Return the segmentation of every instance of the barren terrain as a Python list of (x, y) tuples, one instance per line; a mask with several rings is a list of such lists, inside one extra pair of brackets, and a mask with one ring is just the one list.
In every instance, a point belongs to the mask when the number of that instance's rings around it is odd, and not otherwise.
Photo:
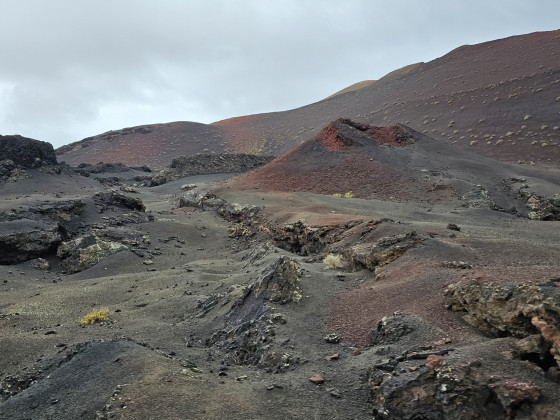
[(56, 157), (50, 144), (17, 136), (0, 137), (0, 419), (452, 419), (560, 419), (560, 187), (558, 134), (560, 33), (553, 30), (458, 48), (440, 59), (400, 69), (375, 82), (358, 83), (318, 103), (292, 111), (242, 117), (213, 124), (179, 123), (150, 125), (113, 131), (59, 149)]

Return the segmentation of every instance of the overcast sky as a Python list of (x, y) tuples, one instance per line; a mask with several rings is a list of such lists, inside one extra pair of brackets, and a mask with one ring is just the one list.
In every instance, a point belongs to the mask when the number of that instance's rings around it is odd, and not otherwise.
[(51, 142), (56, 147), (113, 129), (145, 124), (183, 120), (208, 123), (235, 116), (296, 108), (319, 100), (355, 82), (378, 78), (395, 69), (415, 62), (432, 60), (461, 45), (477, 43), (512, 35), (560, 28), (560, 0), (276, 0), (0, 0), (0, 134), (17, 134)]

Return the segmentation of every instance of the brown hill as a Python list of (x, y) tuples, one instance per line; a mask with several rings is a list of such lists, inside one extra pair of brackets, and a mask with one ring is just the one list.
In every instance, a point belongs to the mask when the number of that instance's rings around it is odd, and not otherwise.
[[(379, 126), (401, 123), (440, 141), (505, 161), (544, 162), (557, 164), (560, 160), (560, 30), (511, 37), (475, 45), (462, 46), (433, 61), (411, 65), (390, 73), (374, 83), (365, 83), (354, 85), (322, 101), (289, 111), (252, 115), (228, 119), (208, 125), (183, 122), (148, 126), (106, 133), (58, 149), (59, 159), (74, 165), (82, 162), (119, 161), (134, 166), (145, 164), (156, 169), (166, 165), (176, 156), (211, 151), (271, 155), (279, 155), (293, 148), (314, 135), (327, 123), (340, 117), (350, 118)], [(153, 131), (144, 134), (145, 127)]]
[(170, 164), (173, 159), (179, 156), (213, 152), (220, 153), (224, 151), (221, 128), (214, 126), (192, 122), (175, 122), (171, 123), (147, 125), (106, 132), (62, 147), (56, 150), (59, 161), (64, 161), (71, 165), (77, 165), (81, 163), (116, 162), (121, 162), (129, 166), (139, 166), (146, 165), (153, 169), (160, 169)]

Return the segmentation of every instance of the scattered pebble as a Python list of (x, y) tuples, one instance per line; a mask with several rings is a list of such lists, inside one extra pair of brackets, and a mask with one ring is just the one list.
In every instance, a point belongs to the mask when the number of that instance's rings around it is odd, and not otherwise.
[(333, 333), (327, 334), (324, 338), (326, 342), (332, 344), (336, 344), (340, 343), (340, 339), (337, 334)]
[(325, 380), (319, 373), (315, 374), (311, 377), (308, 379), (313, 383), (319, 385), (319, 384), (323, 384), (325, 381)]

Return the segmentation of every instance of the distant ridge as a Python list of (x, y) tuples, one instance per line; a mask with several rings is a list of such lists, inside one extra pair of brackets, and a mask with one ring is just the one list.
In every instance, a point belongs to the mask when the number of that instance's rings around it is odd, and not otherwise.
[(339, 95), (342, 94), (350, 92), (354, 92), (363, 88), (371, 85), (377, 81), (375, 80), (363, 80), (365, 81), (358, 82), (351, 85), (331, 95), (324, 99), (329, 99)]
[(118, 161), (135, 166), (146, 164), (157, 169), (169, 164), (174, 157), (196, 153), (221, 152), (279, 155), (295, 147), (314, 135), (327, 123), (342, 117), (377, 126), (404, 124), (435, 139), (483, 155), (510, 162), (560, 164), (560, 30), (515, 36), (479, 44), (462, 46), (433, 61), (413, 64), (391, 72), (377, 81), (363, 81), (348, 87), (321, 101), (289, 111), (250, 115), (219, 121), (209, 125), (183, 122), (153, 125), (154, 129), (147, 135), (129, 128), (124, 135), (113, 132), (100, 135), (57, 149), (59, 159), (71, 164)]

